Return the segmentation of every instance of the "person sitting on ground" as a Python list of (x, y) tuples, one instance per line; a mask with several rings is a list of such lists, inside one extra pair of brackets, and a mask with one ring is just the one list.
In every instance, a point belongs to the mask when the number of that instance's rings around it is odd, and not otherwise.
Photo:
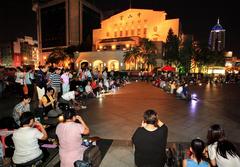
[(184, 159), (183, 162), (183, 167), (209, 167), (211, 166), (207, 163), (209, 162), (204, 161), (205, 144), (204, 143), (201, 139), (193, 139), (191, 143), (190, 152), (191, 152), (190, 159)]
[(87, 147), (83, 146), (82, 143), (82, 139), (81, 135), (84, 134), (84, 135), (89, 134), (89, 129), (88, 127), (81, 117), (81, 116), (77, 115), (73, 109), (68, 109), (63, 112), (64, 114), (64, 122), (58, 124), (56, 130), (56, 134), (58, 138), (60, 146), (59, 147), (59, 152), (61, 164), (59, 165), (62, 167), (73, 167), (74, 162), (78, 160), (82, 160), (83, 158), (83, 154), (85, 150)]
[(68, 92), (62, 95), (60, 99), (59, 100), (59, 104), (61, 103), (68, 104), (70, 107), (76, 109), (74, 110), (79, 110), (79, 106), (81, 109), (85, 109), (87, 108), (86, 106), (81, 104), (81, 102), (79, 102), (75, 99), (77, 95), (78, 96), (81, 93), (77, 91), (71, 91), (69, 92)]
[(91, 82), (89, 80), (85, 88), (85, 90), (86, 96), (92, 98), (90, 97), (95, 97), (95, 95), (91, 86)]
[(54, 93), (54, 89), (52, 87), (48, 87), (50, 88), (47, 88), (47, 90), (46, 94), (42, 97), (42, 101), (43, 109), (44, 113), (43, 114), (46, 120), (49, 117), (56, 117), (60, 114), (58, 112), (57, 114), (56, 107), (56, 99), (53, 97)]
[(135, 163), (137, 167), (164, 167), (166, 160), (167, 159), (165, 149), (166, 151), (166, 149), (168, 130), (167, 126), (158, 119), (157, 113), (153, 110), (146, 110), (144, 114), (144, 119), (142, 122), (142, 126), (137, 129), (132, 137), (132, 141), (135, 147), (135, 151), (134, 155)]
[(22, 114), (22, 113), (30, 111), (30, 104), (29, 104), (31, 100), (31, 99), (28, 95), (24, 95), (21, 102), (16, 105), (13, 110), (13, 114), (12, 115), (15, 121), (18, 125), (20, 125), (20, 121), (19, 119)]
[(181, 85), (177, 88), (176, 92), (176, 96), (182, 98), (182, 99), (186, 99), (186, 97), (183, 92), (183, 87), (185, 86)]
[[(25, 112), (21, 115), (20, 119), (20, 123), (21, 127), (13, 132), (13, 136), (12, 137), (14, 145), (15, 148), (14, 153), (12, 160), (13, 160), (14, 164), (27, 164), (27, 163), (31, 164), (31, 162), (36, 162), (40, 160), (43, 158), (43, 154), (40, 148), (39, 147), (38, 140), (46, 140), (48, 136), (42, 124), (34, 121), (34, 117), (32, 113), (30, 112)], [(39, 128), (32, 128), (36, 126)]]
[(208, 142), (208, 147), (207, 147), (210, 160), (212, 166), (225, 167), (239, 167), (240, 165), (240, 155), (239, 151), (234, 145), (234, 144), (227, 140), (226, 141), (224, 130), (218, 124), (214, 124), (209, 128), (207, 136)]

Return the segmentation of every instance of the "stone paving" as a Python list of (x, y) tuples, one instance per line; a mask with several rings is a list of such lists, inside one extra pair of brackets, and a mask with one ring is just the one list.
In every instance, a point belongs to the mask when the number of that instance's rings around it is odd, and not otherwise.
[[(130, 166), (134, 166), (133, 159), (133, 152), (132, 147), (130, 144), (131, 137), (137, 127), (141, 124), (143, 112), (148, 109), (153, 109), (157, 111), (161, 120), (167, 124), (169, 130), (168, 137), (168, 142), (190, 142), (193, 138), (198, 137), (206, 141), (206, 135), (209, 126), (215, 123), (222, 125), (226, 132), (227, 138), (235, 142), (240, 142), (240, 111), (239, 106), (240, 92), (240, 88), (234, 85), (209, 85), (198, 87), (192, 87), (190, 90), (198, 95), (199, 100), (188, 102), (176, 99), (173, 95), (169, 94), (158, 88), (154, 87), (149, 83), (141, 82), (133, 82), (123, 87), (122, 87), (114, 93), (106, 95), (104, 97), (96, 99), (88, 99), (87, 104), (88, 108), (86, 110), (82, 110), (80, 113), (86, 121), (90, 128), (91, 132), (91, 136), (98, 136), (107, 139), (115, 139), (108, 152), (101, 163), (101, 167), (107, 167), (116, 166), (121, 167)], [(0, 100), (0, 117), (8, 116), (17, 100), (12, 100), (8, 97)]]

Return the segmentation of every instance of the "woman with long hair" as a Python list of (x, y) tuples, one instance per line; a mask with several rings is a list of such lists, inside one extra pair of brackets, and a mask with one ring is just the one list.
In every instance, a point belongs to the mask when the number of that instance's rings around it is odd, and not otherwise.
[(236, 147), (235, 148), (234, 144), (227, 140), (226, 141), (224, 130), (218, 124), (214, 124), (209, 128), (207, 136), (208, 142), (208, 152), (210, 160), (212, 166), (225, 167), (240, 167), (240, 154)]
[(205, 146), (204, 142), (200, 139), (193, 139), (191, 143), (190, 152), (191, 152), (190, 159), (184, 159), (183, 162), (183, 167), (209, 167), (211, 166), (207, 163), (209, 162), (204, 161), (204, 156)]

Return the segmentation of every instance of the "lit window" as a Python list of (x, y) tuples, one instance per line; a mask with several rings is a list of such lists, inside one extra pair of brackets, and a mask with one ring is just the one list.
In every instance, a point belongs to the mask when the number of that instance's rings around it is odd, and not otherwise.
[(109, 37), (109, 32), (108, 33), (107, 31), (106, 36)]
[(128, 30), (125, 31), (125, 36), (128, 36)]
[(120, 35), (118, 36), (122, 37), (122, 31), (120, 31)]
[(114, 37), (117, 37), (117, 32), (114, 32)]
[(147, 28), (144, 28), (143, 30), (143, 34), (146, 35), (147, 33)]
[(131, 30), (131, 35), (134, 36), (134, 29)]
[(156, 32), (157, 32), (158, 29), (156, 25), (153, 29), (155, 33)]
[(137, 30), (137, 35), (141, 35), (141, 29), (139, 27)]

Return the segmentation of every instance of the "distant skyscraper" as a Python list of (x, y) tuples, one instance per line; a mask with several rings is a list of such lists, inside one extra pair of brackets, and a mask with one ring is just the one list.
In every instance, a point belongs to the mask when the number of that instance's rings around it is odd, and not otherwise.
[(222, 26), (221, 26), (219, 22), (219, 18), (218, 17), (217, 23), (212, 29), (210, 33), (209, 42), (209, 46), (212, 51), (221, 51), (225, 49), (225, 28), (224, 30)]

